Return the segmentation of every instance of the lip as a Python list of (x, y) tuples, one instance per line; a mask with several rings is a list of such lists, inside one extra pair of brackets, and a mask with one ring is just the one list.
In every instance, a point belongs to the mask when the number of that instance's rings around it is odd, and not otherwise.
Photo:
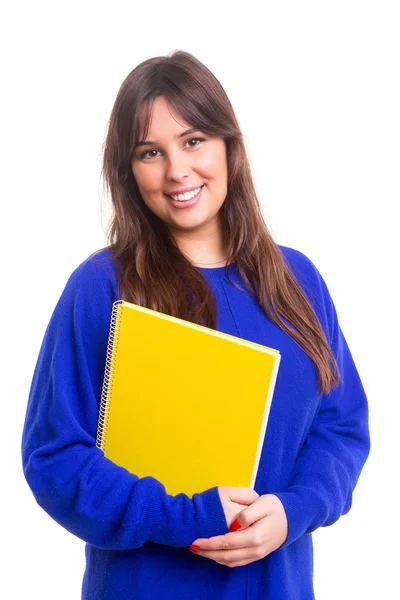
[(175, 190), (169, 192), (165, 192), (168, 196), (175, 195), (184, 194), (184, 193), (193, 191), (193, 190), (197, 189), (203, 185), (205, 184), (203, 184), (192, 187), (188, 187)]
[(187, 201), (177, 201), (172, 199), (169, 195), (165, 194), (166, 199), (168, 200), (171, 205), (178, 209), (187, 209), (196, 205), (199, 201), (202, 195), (203, 190), (205, 186), (205, 184), (202, 185), (204, 186), (198, 186), (201, 187), (201, 188), (198, 194), (193, 198)]

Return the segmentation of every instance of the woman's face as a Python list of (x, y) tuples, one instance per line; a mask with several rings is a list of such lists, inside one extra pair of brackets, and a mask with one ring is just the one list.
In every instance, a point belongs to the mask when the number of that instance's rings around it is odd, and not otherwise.
[[(150, 210), (168, 224), (171, 231), (178, 233), (206, 230), (212, 232), (219, 227), (218, 212), (226, 197), (228, 174), (225, 142), (222, 138), (210, 136), (198, 130), (193, 130), (192, 125), (183, 120), (166, 101), (162, 95), (154, 100), (149, 132), (146, 141), (141, 137), (138, 145), (135, 149), (131, 167), (143, 200)], [(173, 204), (169, 195), (186, 188), (196, 189), (203, 186), (196, 202), (190, 200), (187, 205), (176, 202)], [(141, 121), (141, 132), (145, 129)]]

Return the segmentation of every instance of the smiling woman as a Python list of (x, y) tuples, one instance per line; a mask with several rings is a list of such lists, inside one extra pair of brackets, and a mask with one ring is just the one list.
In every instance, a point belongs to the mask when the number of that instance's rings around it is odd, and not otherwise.
[[(160, 218), (166, 225), (182, 251), (196, 264), (203, 264), (206, 256), (208, 262), (223, 262), (226, 251), (222, 246), (222, 227), (220, 221), (220, 209), (227, 195), (228, 174), (225, 142), (223, 138), (204, 134), (198, 138), (191, 137), (197, 130), (182, 118), (164, 96), (157, 96), (152, 105), (152, 112), (147, 134), (152, 141), (143, 139), (145, 133), (135, 147), (131, 164), (133, 174), (143, 200), (150, 210)], [(143, 111), (140, 122), (140, 129), (143, 133), (145, 128)], [(144, 152), (140, 149), (144, 146), (150, 147)], [(189, 193), (197, 190), (196, 194)]]
[[(276, 244), (266, 227), (255, 190), (240, 128), (227, 95), (214, 75), (192, 55), (179, 50), (168, 57), (154, 57), (138, 65), (123, 81), (113, 106), (104, 147), (103, 173), (114, 211), (109, 230), (109, 245), (85, 259), (71, 275), (48, 325), (33, 377), (23, 434), (22, 453), (25, 475), (38, 503), (55, 521), (86, 542), (86, 567), (83, 584), (83, 600), (183, 599), (200, 600), (313, 600), (313, 530), (332, 524), (351, 509), (353, 491), (369, 451), (368, 407), (365, 393), (325, 281), (314, 264), (300, 251)], [(254, 489), (221, 485), (192, 495), (168, 495), (163, 484), (150, 475), (141, 478), (108, 460), (95, 444), (104, 372), (109, 362), (108, 336), (113, 303), (121, 299), (279, 350), (282, 357)], [(244, 397), (240, 414), (231, 415), (233, 440), (241, 448), (241, 422), (252, 418), (252, 396)], [(182, 348), (182, 355), (164, 358), (179, 362), (189, 375), (192, 384), (208, 375), (191, 363), (187, 348)], [(132, 399), (135, 393), (135, 378), (132, 374)], [(155, 455), (164, 452), (155, 442)]]

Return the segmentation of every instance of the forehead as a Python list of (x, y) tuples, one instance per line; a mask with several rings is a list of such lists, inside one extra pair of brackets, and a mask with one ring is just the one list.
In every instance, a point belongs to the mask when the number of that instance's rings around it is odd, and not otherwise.
[[(154, 140), (170, 135), (176, 135), (193, 126), (186, 121), (164, 97), (160, 96), (155, 99), (149, 115), (149, 126), (146, 138)], [(143, 139), (146, 116), (148, 112), (148, 105), (143, 105), (141, 109), (139, 117), (140, 131), (140, 139)]]

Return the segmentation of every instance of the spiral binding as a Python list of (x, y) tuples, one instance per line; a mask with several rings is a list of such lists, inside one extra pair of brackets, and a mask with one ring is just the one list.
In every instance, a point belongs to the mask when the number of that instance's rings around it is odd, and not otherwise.
[(118, 300), (113, 303), (111, 318), (110, 329), (107, 348), (105, 369), (101, 397), (96, 442), (96, 446), (100, 448), (104, 451), (107, 431), (114, 375), (117, 351), (122, 313), (122, 300)]

